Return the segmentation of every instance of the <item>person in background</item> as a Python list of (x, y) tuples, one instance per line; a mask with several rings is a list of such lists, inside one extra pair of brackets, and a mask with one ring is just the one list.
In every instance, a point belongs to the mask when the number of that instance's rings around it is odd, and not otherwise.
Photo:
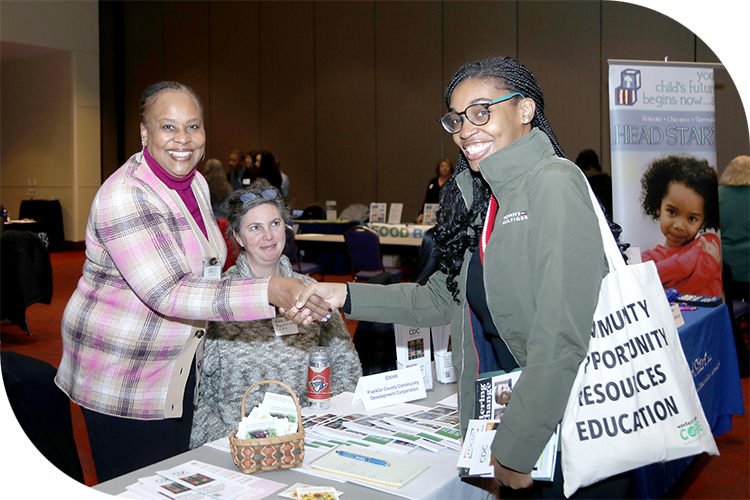
[(281, 166), (281, 162), (278, 160), (276, 160), (276, 164), (282, 179), (281, 184), (281, 190), (284, 196), (287, 197), (289, 193), (290, 181), (288, 176), (282, 171)]
[[(422, 205), (429, 203), (439, 204), (440, 200), (440, 193), (442, 188), (454, 172), (454, 167), (453, 162), (449, 159), (441, 159), (436, 166), (436, 177), (429, 182), (426, 194)], [(417, 223), (421, 223), (423, 219), (423, 211), (424, 207), (422, 206), (417, 217)]]
[(644, 213), (659, 222), (666, 243), (641, 253), (643, 261), (654, 261), (664, 288), (676, 288), (680, 293), (710, 296), (722, 296), (721, 267), (721, 248), (719, 236), (711, 231), (719, 229), (717, 174), (707, 161), (690, 156), (671, 155), (651, 162), (641, 179), (642, 193), (641, 200)]
[[(473, 416), (476, 375), (499, 369), (509, 372), (519, 366), (523, 369), (492, 442), (495, 481), (501, 488), (500, 497), (538, 496), (563, 498), (560, 458), (553, 483), (534, 482), (530, 474), (545, 445), (560, 422), (580, 364), (586, 357), (601, 281), (608, 271), (598, 222), (585, 181), (574, 164), (566, 159), (545, 117), (543, 95), (533, 75), (520, 62), (508, 57), (492, 57), (470, 63), (459, 69), (445, 91), (445, 102), (450, 111), (439, 120), (461, 151), (455, 173), (443, 188), (435, 235), (439, 268), (424, 285), (405, 283), (383, 286), (354, 283), (318, 283), (309, 285), (287, 317), (294, 318), (311, 292), (346, 312), (348, 318), (373, 321), (386, 317), (393, 322), (411, 326), (437, 326), (451, 322), (453, 360), (458, 376), (458, 399), (462, 433)], [(623, 474), (579, 491), (594, 498), (629, 497), (632, 474)], [(618, 237), (619, 227), (610, 227)], [(533, 489), (515, 493), (511, 489)]]
[(241, 189), (252, 182), (254, 179), (252, 171), (247, 170), (245, 166), (245, 155), (241, 150), (236, 149), (229, 155), (227, 179), (235, 190)]
[(281, 191), (282, 183), (282, 177), (274, 156), (270, 151), (261, 151), (256, 158), (256, 163), (258, 167), (258, 178), (264, 178), (273, 186)]
[[(57, 386), (82, 408), (98, 480), (102, 482), (188, 450), (193, 413), (193, 401), (207, 321), (242, 321), (275, 317), (275, 306), (291, 307), (306, 284), (302, 279), (288, 277), (220, 278), (220, 271), (226, 256), (226, 245), (211, 211), (208, 185), (196, 169), (204, 154), (206, 142), (203, 107), (193, 89), (176, 82), (161, 82), (145, 88), (140, 101), (142, 151), (135, 154), (102, 184), (93, 201), (86, 230), (86, 257), (82, 276), (64, 311), (61, 328), (63, 352), (55, 380)], [(303, 323), (326, 318), (329, 307), (318, 299), (297, 319)]]
[(585, 149), (578, 154), (575, 163), (584, 172), (593, 191), (603, 208), (608, 219), (612, 220), (613, 201), (612, 196), (612, 178), (605, 172), (603, 172), (597, 153), (591, 149)]
[(750, 176), (750, 156), (742, 155), (733, 159), (720, 177), (718, 191), (720, 218), (722, 252), (725, 262), (732, 268), (732, 282), (724, 284), (725, 288), (731, 287), (731, 296), (738, 300), (750, 302)]
[[(306, 387), (309, 351), (316, 346), (329, 346), (331, 358), (331, 391), (333, 396), (345, 392), (354, 392), (362, 371), (360, 360), (347, 328), (339, 312), (335, 310), (328, 321), (298, 327), (299, 331), (295, 334), (279, 336), (276, 332), (284, 318), (279, 315), (275, 318), (255, 321), (210, 322), (207, 330), (203, 369), (198, 400), (191, 436), (191, 448), (227, 436), (239, 423), (242, 397), (249, 386), (264, 380), (282, 381), (294, 391), (303, 407), (309, 406)], [(314, 282), (312, 278), (293, 272), (289, 259), (283, 253), (286, 241), (285, 220), (289, 220), (289, 212), (282, 195), (264, 179), (259, 179), (247, 189), (234, 192), (225, 204), (229, 224), (227, 237), (235, 238), (243, 250), (234, 266), (228, 269), (223, 276), (227, 278), (251, 278), (265, 276), (286, 276)], [(265, 385), (252, 390), (246, 400), (246, 411), (262, 402), (265, 390), (287, 394), (283, 388), (275, 385)]]
[(256, 164), (256, 158), (259, 152), (255, 150), (250, 150), (245, 156), (244, 162), (245, 170), (251, 172), (251, 179), (254, 181), (257, 177), (258, 168)]
[(218, 159), (212, 158), (207, 161), (203, 170), (203, 175), (208, 185), (213, 214), (216, 219), (224, 219), (226, 215), (223, 210), (222, 205), (224, 201), (232, 194), (233, 190), (232, 186), (227, 179), (221, 163)]

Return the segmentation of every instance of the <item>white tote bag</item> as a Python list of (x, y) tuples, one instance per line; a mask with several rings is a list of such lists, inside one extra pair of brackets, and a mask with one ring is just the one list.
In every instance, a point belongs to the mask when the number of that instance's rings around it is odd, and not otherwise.
[(707, 452), (718, 456), (718, 450), (698, 397), (694, 382), (682, 349), (672, 313), (654, 263), (650, 261), (640, 264), (626, 265), (597, 201), (589, 186), (589, 192), (597, 214), (610, 272), (602, 282), (587, 355), (580, 366), (563, 416), (561, 430), (562, 466), (565, 496), (569, 497), (580, 488), (617, 474), (648, 465)]

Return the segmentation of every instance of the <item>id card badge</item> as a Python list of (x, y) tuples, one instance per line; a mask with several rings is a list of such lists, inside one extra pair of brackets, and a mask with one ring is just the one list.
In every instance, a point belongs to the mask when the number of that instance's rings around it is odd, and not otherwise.
[(299, 333), (297, 325), (292, 321), (282, 317), (272, 318), (273, 329), (274, 327), (274, 332), (277, 337)]
[(203, 269), (204, 267), (203, 276), (205, 278), (212, 278), (217, 279), (221, 278), (221, 273), (222, 267), (221, 263), (219, 259), (215, 257), (203, 257)]

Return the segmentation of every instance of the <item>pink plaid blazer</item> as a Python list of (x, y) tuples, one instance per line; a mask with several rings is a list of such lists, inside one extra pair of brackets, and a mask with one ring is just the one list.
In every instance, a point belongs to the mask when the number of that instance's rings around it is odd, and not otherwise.
[(206, 181), (197, 173), (191, 185), (201, 210), (209, 238), (205, 238), (177, 195), (160, 182), (139, 153), (134, 155), (103, 184), (93, 201), (86, 231), (86, 258), (82, 277), (66, 308), (62, 321), (63, 353), (56, 379), (57, 384), (76, 404), (101, 413), (135, 419), (161, 419), (181, 416), (184, 390), (193, 357), (202, 339), (207, 320), (222, 321), (248, 320), (273, 317), (276, 311), (268, 302), (268, 279), (212, 279), (203, 277), (204, 258), (217, 257), (222, 264), (226, 257), (226, 245), (213, 217)]

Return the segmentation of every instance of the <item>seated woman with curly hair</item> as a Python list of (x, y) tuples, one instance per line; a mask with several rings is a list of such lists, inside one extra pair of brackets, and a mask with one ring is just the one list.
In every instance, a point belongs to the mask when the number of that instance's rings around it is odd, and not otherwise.
[[(241, 399), (248, 387), (257, 382), (265, 380), (281, 381), (293, 389), (303, 407), (309, 404), (306, 387), (309, 351), (316, 346), (328, 346), (331, 357), (331, 394), (335, 395), (346, 391), (353, 392), (362, 373), (361, 363), (344, 321), (338, 311), (332, 311), (328, 320), (298, 326), (298, 334), (283, 335), (280, 327), (286, 320), (280, 315), (272, 319), (248, 321), (213, 322), (207, 327), (203, 368), (199, 389), (199, 398), (192, 427), (190, 448), (195, 448), (207, 442), (228, 436), (240, 420)], [(264, 179), (258, 179), (248, 189), (235, 191), (224, 203), (229, 224), (228, 235), (234, 237), (243, 249), (234, 265), (224, 273), (223, 277), (250, 277), (277, 276), (301, 278), (312, 284), (315, 279), (293, 272), (289, 260), (283, 253), (286, 241), (285, 220), (289, 219), (288, 209), (280, 192)], [(248, 410), (262, 401), (266, 389), (283, 394), (288, 394), (283, 388), (274, 384), (266, 384), (252, 390), (245, 401)]]

